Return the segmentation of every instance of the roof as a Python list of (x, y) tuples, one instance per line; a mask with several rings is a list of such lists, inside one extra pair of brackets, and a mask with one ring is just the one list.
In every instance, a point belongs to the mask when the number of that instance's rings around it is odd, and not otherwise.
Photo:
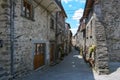
[(65, 23), (67, 24), (69, 28), (71, 28), (69, 23)]
[(80, 26), (79, 24), (80, 30), (81, 31), (85, 30), (85, 22), (84, 24), (83, 20), (88, 17), (91, 10), (95, 1), (93, 0), (86, 0), (85, 7), (83, 14), (83, 15), (80, 20), (80, 24), (81, 22)]
[(93, 6), (94, 0), (86, 0), (85, 8), (84, 11), (82, 19), (83, 18), (84, 18), (88, 17), (89, 13)]
[(65, 17), (67, 17), (67, 15), (62, 5), (61, 0), (55, 0), (58, 5), (59, 5), (62, 10), (62, 12), (63, 12)]

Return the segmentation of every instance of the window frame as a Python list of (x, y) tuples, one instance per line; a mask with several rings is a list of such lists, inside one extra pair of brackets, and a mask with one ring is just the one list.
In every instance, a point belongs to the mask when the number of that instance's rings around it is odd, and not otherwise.
[(54, 31), (54, 24), (55, 22), (53, 18), (50, 18), (50, 29), (53, 29)]
[[(21, 0), (21, 16), (30, 20), (33, 20), (34, 22), (34, 9), (32, 4), (32, 0)], [(25, 10), (24, 11), (24, 9), (25, 9)], [(28, 11), (30, 12), (27, 12)]]
[(92, 20), (91, 19), (90, 26), (90, 38), (92, 38), (92, 34), (93, 28), (92, 24), (93, 24)]

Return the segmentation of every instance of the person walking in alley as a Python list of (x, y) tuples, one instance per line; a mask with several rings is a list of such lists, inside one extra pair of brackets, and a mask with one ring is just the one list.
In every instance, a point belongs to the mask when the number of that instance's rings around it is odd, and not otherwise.
[(59, 56), (60, 60), (63, 60), (64, 54), (62, 47), (60, 45), (59, 50)]
[(89, 58), (88, 60), (93, 68), (94, 65), (94, 61), (96, 48), (96, 45), (90, 45), (89, 50), (88, 48)]
[(96, 49), (96, 46), (94, 45), (90, 45), (89, 50), (89, 58), (92, 58), (92, 53), (95, 53)]

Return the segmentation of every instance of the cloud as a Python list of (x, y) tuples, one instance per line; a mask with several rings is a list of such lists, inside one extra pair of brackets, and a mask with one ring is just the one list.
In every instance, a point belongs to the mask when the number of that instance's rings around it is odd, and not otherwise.
[(78, 0), (74, 0), (77, 2), (78, 2)]
[(79, 1), (81, 3), (85, 3), (87, 1), (85, 0), (63, 0), (61, 1), (67, 3), (71, 1), (74, 1), (78, 2)]
[(80, 3), (85, 3), (87, 1), (85, 0), (80, 0)]
[(81, 8), (77, 10), (76, 10), (72, 18), (74, 19), (72, 20), (80, 21), (78, 20), (82, 17), (83, 13), (84, 10)]
[(70, 9), (72, 6), (73, 5), (69, 5)]
[(73, 0), (76, 2), (85, 3), (87, 1), (85, 0)]
[(62, 2), (68, 3), (69, 2), (74, 0), (62, 0)]
[(75, 25), (77, 26), (81, 25), (79, 24), (79, 23)]
[(76, 33), (78, 28), (71, 28), (70, 30), (72, 31), (73, 35), (75, 35), (75, 33)]

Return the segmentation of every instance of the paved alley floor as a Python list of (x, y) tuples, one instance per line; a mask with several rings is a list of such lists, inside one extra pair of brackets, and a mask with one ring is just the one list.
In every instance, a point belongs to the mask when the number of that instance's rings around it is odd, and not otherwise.
[[(110, 73), (107, 75), (99, 75), (94, 71), (93, 70), (95, 80), (120, 80), (120, 62), (111, 62), (110, 64), (109, 62)], [(88, 78), (88, 80), (89, 80), (89, 79)]]
[(73, 50), (69, 55), (65, 57), (63, 61), (62, 61), (58, 64), (54, 66), (51, 66), (43, 71), (39, 70), (40, 71), (36, 71), (32, 74), (25, 77), (19, 80), (120, 80), (120, 63), (113, 63), (109, 65), (113, 68), (111, 68), (111, 73), (108, 75), (99, 75), (94, 71), (92, 71), (92, 70), (88, 64), (84, 62), (84, 61), (80, 55), (79, 56), (79, 52), (73, 49)]
[(73, 50), (69, 55), (65, 57), (63, 61), (62, 61), (58, 64), (47, 69), (47, 70), (40, 72), (42, 71), (39, 71), (33, 74), (28, 76), (21, 80), (94, 80), (94, 77), (92, 71), (88, 65), (87, 65), (79, 54), (79, 52), (75, 50)]

